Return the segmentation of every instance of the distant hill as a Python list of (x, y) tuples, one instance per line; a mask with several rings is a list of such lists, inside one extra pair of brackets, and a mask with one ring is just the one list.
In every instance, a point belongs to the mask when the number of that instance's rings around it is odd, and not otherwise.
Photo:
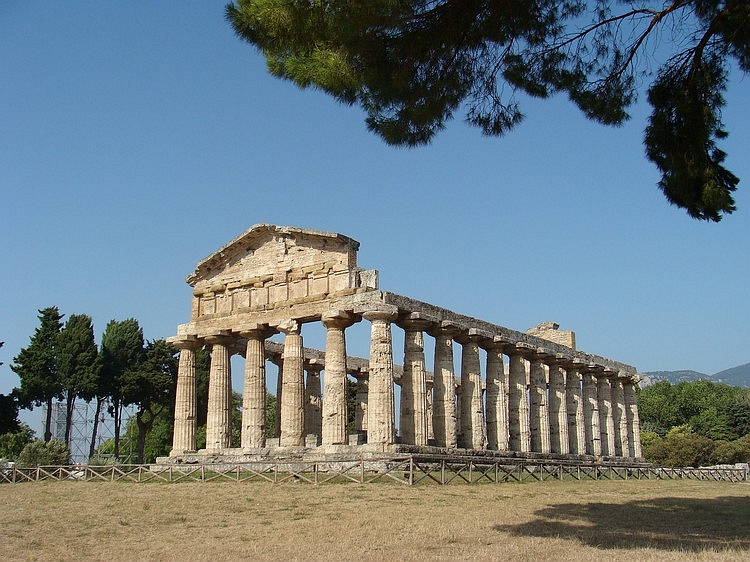
[(750, 387), (750, 363), (735, 367), (710, 375), (690, 370), (666, 371), (657, 371), (641, 373), (643, 380), (640, 384), (642, 388), (660, 381), (666, 380), (673, 384), (681, 382), (690, 382), (698, 380), (709, 380), (713, 382), (742, 387)]
[(746, 364), (731, 368), (712, 375), (712, 379), (718, 382), (735, 386), (750, 387), (750, 363), (746, 363)]

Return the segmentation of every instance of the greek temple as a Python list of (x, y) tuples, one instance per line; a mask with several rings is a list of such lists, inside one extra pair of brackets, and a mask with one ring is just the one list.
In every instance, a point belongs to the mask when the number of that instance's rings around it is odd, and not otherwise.
[[(286, 451), (336, 453), (420, 451), (425, 453), (543, 455), (597, 459), (638, 459), (642, 456), (635, 386), (639, 379), (634, 367), (575, 349), (575, 334), (548, 321), (524, 333), (379, 289), (378, 271), (357, 267), (358, 242), (344, 235), (294, 227), (257, 224), (200, 262), (186, 281), (193, 289), (191, 318), (169, 341), (180, 350), (171, 462), (197, 462), (207, 458), (256, 459)], [(210, 351), (210, 364), (205, 449), (197, 450), (196, 350), (203, 347)], [(236, 353), (244, 358), (241, 443), (231, 443), (232, 385), (230, 359)], [(359, 358), (347, 354), (346, 330), (362, 320), (370, 325), (369, 357)], [(266, 427), (266, 381), (277, 376), (277, 411), (275, 432)], [(309, 349), (302, 344), (306, 324), (321, 323), (325, 330), (325, 350)], [(355, 432), (348, 431), (348, 385), (356, 383)], [(392, 330), (403, 330), (403, 356), (392, 348)], [(425, 355), (425, 338), (434, 338), (434, 359), (428, 372)], [(278, 373), (266, 373), (267, 363), (278, 365)]]

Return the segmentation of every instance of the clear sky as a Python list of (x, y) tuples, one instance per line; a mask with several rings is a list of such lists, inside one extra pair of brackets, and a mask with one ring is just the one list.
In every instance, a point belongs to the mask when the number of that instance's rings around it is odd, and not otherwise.
[(736, 195), (738, 210), (718, 224), (698, 222), (668, 204), (657, 188), (658, 172), (645, 158), (641, 141), (648, 108), (640, 103), (627, 126), (610, 129), (588, 121), (565, 99), (524, 103), (527, 120), (506, 138), (486, 138), (458, 118), (428, 147), (405, 149), (390, 148), (365, 129), (362, 110), (339, 105), (321, 92), (302, 91), (267, 74), (262, 56), (235, 36), (223, 17), (225, 0), (196, 2), (0, 2), (0, 189), (2, 194), (0, 296), (0, 392), (9, 392), (19, 381), (9, 366), (38, 325), (37, 309), (57, 305), (63, 314), (84, 313), (92, 316), (98, 338), (110, 319), (137, 318), (149, 340), (174, 335), (177, 325), (189, 321), (191, 291), (184, 280), (197, 262), (254, 224), (265, 222), (339, 232), (360, 241), (359, 266), (380, 270), (381, 288), (522, 331), (549, 319), (576, 333), (579, 349), (632, 364), (641, 371), (691, 369), (710, 374), (750, 361), (750, 175), (749, 80), (732, 76), (724, 119), (731, 136), (722, 146), (729, 154), (726, 166), (743, 180)]

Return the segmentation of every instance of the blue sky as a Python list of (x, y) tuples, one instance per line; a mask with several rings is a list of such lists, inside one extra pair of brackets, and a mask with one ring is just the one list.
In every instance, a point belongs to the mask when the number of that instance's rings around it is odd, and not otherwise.
[[(739, 210), (718, 224), (697, 222), (668, 204), (656, 187), (658, 172), (645, 158), (641, 140), (648, 108), (639, 103), (625, 127), (607, 128), (588, 121), (565, 99), (524, 102), (525, 122), (505, 138), (486, 138), (457, 118), (428, 148), (390, 148), (365, 129), (361, 109), (341, 106), (320, 92), (304, 91), (268, 75), (262, 55), (235, 37), (223, 16), (225, 0), (197, 2), (82, 2), (36, 4), (12, 1), (0, 3), (0, 184), (2, 191), (0, 329), (0, 393), (19, 384), (9, 365), (37, 327), (37, 309), (56, 304), (62, 312), (91, 314), (98, 337), (110, 319), (138, 318), (148, 339), (172, 336), (178, 324), (189, 321), (191, 291), (184, 281), (197, 262), (255, 223), (267, 222), (343, 233), (360, 241), (359, 265), (380, 270), (380, 287), (521, 331), (550, 319), (577, 333), (578, 348), (635, 365), (640, 371), (694, 369), (709, 374), (750, 361), (747, 324), (750, 317), (750, 170), (747, 104), (750, 82), (732, 75), (724, 119), (731, 136), (722, 146), (729, 154), (727, 166), (744, 180), (735, 196)], [(366, 354), (366, 341), (351, 351)]]

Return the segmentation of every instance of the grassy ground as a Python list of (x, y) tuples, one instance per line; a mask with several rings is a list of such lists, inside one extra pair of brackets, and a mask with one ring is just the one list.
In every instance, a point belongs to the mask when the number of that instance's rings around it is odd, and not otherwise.
[(231, 559), (292, 560), (647, 560), (746, 560), (750, 558), (750, 485), (683, 481), (553, 482), (548, 483), (404, 486), (397, 484), (285, 485), (221, 482), (162, 484), (51, 482), (0, 485), (0, 560), (227, 560)]

